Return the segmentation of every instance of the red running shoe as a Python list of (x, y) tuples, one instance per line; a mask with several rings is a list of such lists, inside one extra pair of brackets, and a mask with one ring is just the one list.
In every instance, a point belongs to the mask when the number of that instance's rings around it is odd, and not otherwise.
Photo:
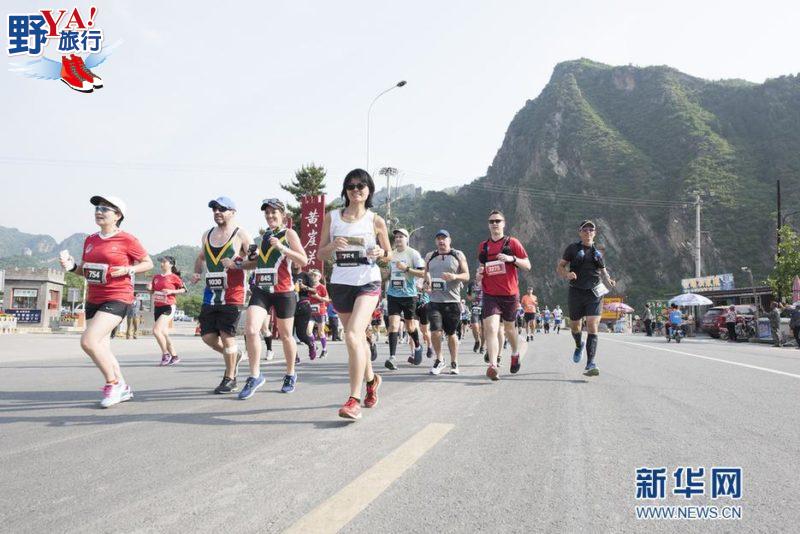
[(93, 92), (94, 88), (92, 83), (84, 78), (83, 78), (74, 61), (74, 56), (72, 60), (66, 56), (62, 56), (61, 80), (72, 89), (84, 93), (89, 93)]
[(340, 408), (339, 412), (339, 416), (346, 419), (357, 420), (361, 418), (361, 409), (359, 401), (353, 397), (349, 397), (346, 403)]
[(76, 68), (80, 76), (93, 85), (93, 88), (98, 89), (103, 87), (103, 83), (102, 79), (87, 68), (82, 58), (73, 54), (72, 61)]
[(486, 376), (490, 378), (493, 382), (499, 380), (498, 369), (496, 366), (491, 365), (487, 368), (486, 375)]
[(377, 391), (381, 384), (382, 380), (381, 376), (377, 374), (374, 374), (374, 381), (372, 387), (367, 383), (366, 389), (367, 393), (364, 400), (364, 407), (368, 408), (372, 408), (377, 405), (378, 401)]

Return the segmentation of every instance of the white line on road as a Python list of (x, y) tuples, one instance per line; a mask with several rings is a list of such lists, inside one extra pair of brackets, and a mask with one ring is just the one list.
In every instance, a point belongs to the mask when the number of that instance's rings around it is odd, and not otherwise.
[(646, 348), (690, 356), (697, 358), (709, 360), (747, 368), (753, 369), (800, 379), (800, 375), (772, 369), (743, 363), (735, 362), (723, 359), (716, 358), (660, 347), (655, 347), (651, 345), (631, 342), (608, 339), (608, 341), (638, 346)]
[(422, 456), (442, 439), (455, 426), (451, 424), (432, 423), (428, 425), (398, 448), (296, 522), (285, 532), (290, 533), (336, 533), (355, 517), (383, 492)]

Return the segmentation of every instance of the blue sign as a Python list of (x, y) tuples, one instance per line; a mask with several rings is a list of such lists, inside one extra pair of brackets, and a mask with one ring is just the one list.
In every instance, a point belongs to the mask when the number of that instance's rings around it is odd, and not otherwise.
[(27, 309), (7, 309), (4, 313), (15, 316), (18, 324), (41, 323), (41, 310)]

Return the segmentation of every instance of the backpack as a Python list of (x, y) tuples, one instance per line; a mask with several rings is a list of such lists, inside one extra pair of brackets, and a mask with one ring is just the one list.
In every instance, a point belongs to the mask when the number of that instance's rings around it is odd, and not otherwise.
[[(489, 240), (484, 241), (482, 246), (482, 250), (479, 255), (479, 262), (485, 264), (488, 260), (488, 252)], [(512, 251), (510, 245), (509, 245), (511, 237), (510, 236), (506, 236), (501, 249), (501, 254), (512, 255)]]

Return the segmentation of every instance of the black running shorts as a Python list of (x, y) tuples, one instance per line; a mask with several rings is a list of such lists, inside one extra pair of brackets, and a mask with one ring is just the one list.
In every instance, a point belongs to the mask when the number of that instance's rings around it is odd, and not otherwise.
[(576, 321), (584, 317), (599, 316), (602, 314), (602, 297), (598, 297), (590, 290), (570, 287), (568, 294), (569, 315), (571, 320)]
[(408, 320), (416, 318), (417, 299), (414, 297), (394, 297), (390, 295), (387, 296), (388, 308), (388, 316), (398, 315), (402, 315), (403, 319)]
[(199, 318), (201, 335), (212, 334), (226, 334), (232, 336), (236, 336), (236, 330), (240, 314), (239, 308), (234, 305), (211, 305), (203, 304)]
[(159, 318), (163, 315), (172, 316), (175, 310), (175, 305), (165, 305), (163, 306), (156, 306), (154, 309), (154, 321), (158, 321)]
[(456, 302), (439, 303), (435, 302), (430, 302), (427, 307), (428, 319), (431, 331), (439, 331), (444, 330), (446, 335), (451, 336), (455, 334), (460, 322), (460, 303)]
[(125, 319), (133, 305), (118, 301), (112, 300), (97, 304), (87, 302), (85, 309), (85, 316), (87, 320), (93, 319), (97, 312), (102, 312), (114, 315)]
[(270, 293), (261, 289), (256, 286), (251, 286), (251, 295), (248, 306), (258, 306), (268, 311), (274, 307), (276, 318), (283, 319), (294, 317), (297, 303), (297, 295), (294, 291), (275, 293)]

